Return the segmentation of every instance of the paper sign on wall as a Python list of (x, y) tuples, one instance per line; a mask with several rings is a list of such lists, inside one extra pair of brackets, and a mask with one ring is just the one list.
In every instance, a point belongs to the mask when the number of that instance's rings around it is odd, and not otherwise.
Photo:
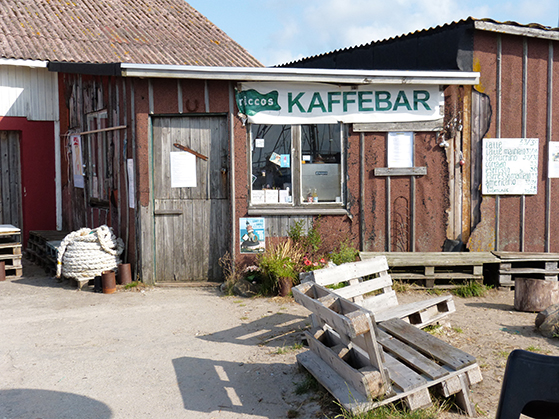
[(549, 143), (549, 148), (548, 177), (551, 178), (559, 178), (559, 141), (553, 141)]
[(239, 218), (240, 236), (240, 247), (241, 253), (261, 253), (265, 251), (265, 218)]
[(197, 187), (196, 168), (196, 156), (188, 152), (170, 152), (171, 186), (172, 188), (191, 187)]
[(84, 188), (84, 182), (83, 163), (81, 147), (81, 135), (71, 135), (70, 138), (71, 147), (72, 155), (72, 167), (73, 173), (74, 187), (79, 188)]
[(482, 194), (493, 195), (522, 195), (537, 194), (539, 138), (484, 138), (482, 153)]
[(413, 132), (388, 132), (387, 157), (387, 166), (390, 168), (408, 168), (413, 167)]
[(135, 208), (135, 183), (134, 168), (134, 164), (133, 159), (127, 159), (128, 186), (128, 200), (129, 208)]

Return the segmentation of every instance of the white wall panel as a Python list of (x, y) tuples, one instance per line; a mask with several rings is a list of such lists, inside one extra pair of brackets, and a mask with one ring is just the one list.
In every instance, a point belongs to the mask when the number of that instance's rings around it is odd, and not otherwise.
[(53, 121), (58, 120), (58, 112), (59, 110), (57, 100), (58, 95), (57, 78), (57, 73), (50, 72), (45, 68), (33, 68), (22, 66), (0, 65), (0, 116), (21, 117), (26, 117), (30, 120), (41, 121)]

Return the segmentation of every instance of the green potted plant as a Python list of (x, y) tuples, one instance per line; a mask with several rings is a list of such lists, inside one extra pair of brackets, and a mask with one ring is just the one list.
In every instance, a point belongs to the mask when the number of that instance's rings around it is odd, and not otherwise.
[(278, 294), (282, 296), (288, 295), (292, 286), (298, 281), (298, 275), (296, 268), (303, 255), (302, 250), (288, 238), (287, 240), (270, 246), (264, 253), (258, 255), (257, 261), (263, 276), (262, 292), (266, 294)]

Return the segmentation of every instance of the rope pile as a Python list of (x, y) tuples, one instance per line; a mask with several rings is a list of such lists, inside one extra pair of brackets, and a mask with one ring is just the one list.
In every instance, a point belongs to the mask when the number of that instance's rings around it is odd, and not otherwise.
[(103, 271), (112, 270), (116, 270), (118, 265), (121, 261), (119, 257), (125, 248), (122, 239), (116, 237), (110, 227), (104, 225), (95, 229), (83, 228), (67, 235), (62, 241), (58, 249), (57, 272), (57, 277), (63, 276), (68, 278), (83, 279), (90, 279), (100, 275)]

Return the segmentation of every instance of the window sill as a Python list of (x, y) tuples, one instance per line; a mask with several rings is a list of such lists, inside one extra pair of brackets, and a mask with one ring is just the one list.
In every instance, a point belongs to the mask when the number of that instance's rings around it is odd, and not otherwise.
[(272, 216), (285, 215), (289, 216), (298, 215), (349, 215), (347, 209), (339, 204), (327, 205), (329, 204), (307, 204), (309, 205), (293, 206), (263, 205), (253, 206), (249, 206), (248, 211), (248, 215), (255, 215)]

